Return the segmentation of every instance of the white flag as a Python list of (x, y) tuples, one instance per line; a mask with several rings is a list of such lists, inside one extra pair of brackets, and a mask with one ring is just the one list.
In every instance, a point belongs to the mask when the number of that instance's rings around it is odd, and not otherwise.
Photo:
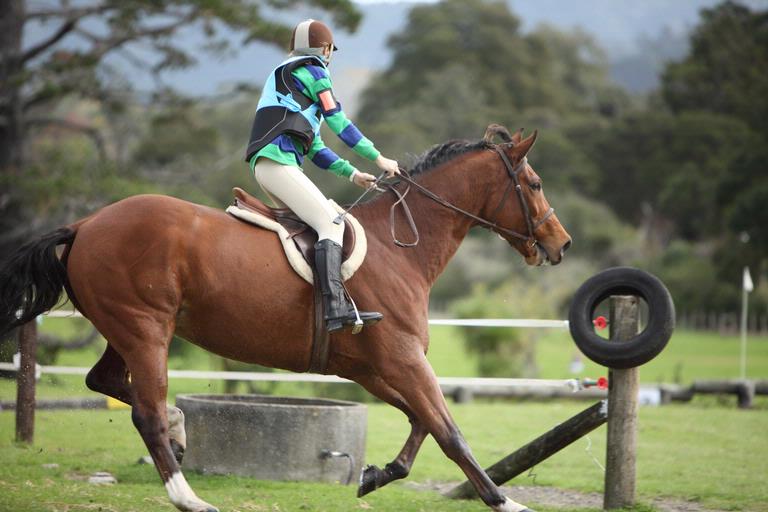
[(745, 266), (743, 273), (743, 287), (744, 291), (749, 292), (753, 292), (754, 286), (750, 273), (749, 268)]

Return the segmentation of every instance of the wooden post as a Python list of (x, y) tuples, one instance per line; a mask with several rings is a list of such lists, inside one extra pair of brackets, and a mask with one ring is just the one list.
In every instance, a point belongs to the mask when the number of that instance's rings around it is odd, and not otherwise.
[[(554, 454), (590, 432), (606, 422), (607, 414), (606, 402), (603, 400), (586, 409), (515, 451), (487, 469), (486, 472), (493, 482), (500, 485), (510, 480)], [(468, 480), (448, 491), (447, 497), (459, 499), (468, 499), (477, 496), (475, 489)]]
[[(637, 420), (638, 404), (639, 376), (638, 367), (624, 370), (610, 369), (609, 374), (607, 437), (604, 499), (603, 508), (607, 510), (633, 506), (635, 502)], [(638, 333), (639, 325), (638, 298), (633, 296), (611, 296), (610, 301), (610, 339), (618, 342), (632, 338)]]
[(20, 368), (17, 373), (16, 427), (16, 441), (31, 444), (34, 438), (35, 392), (36, 349), (37, 341), (37, 328), (36, 321), (32, 320), (19, 329)]

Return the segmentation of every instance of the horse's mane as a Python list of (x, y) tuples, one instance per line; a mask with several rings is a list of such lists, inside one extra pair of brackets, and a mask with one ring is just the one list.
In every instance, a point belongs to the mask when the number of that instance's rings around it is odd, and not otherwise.
[(436, 145), (417, 157), (409, 172), (412, 175), (417, 175), (434, 168), (467, 152), (483, 149), (491, 148), (493, 144), (486, 140), (475, 141), (459, 140), (451, 140), (444, 143)]
[(411, 175), (416, 175), (436, 167), (458, 156), (468, 152), (483, 149), (487, 149), (493, 147), (493, 141), (494, 137), (498, 136), (506, 143), (512, 143), (519, 142), (519, 137), (523, 130), (521, 130), (513, 136), (504, 126), (497, 124), (490, 124), (482, 140), (478, 141), (456, 140), (452, 140), (434, 146), (418, 157), (409, 171)]

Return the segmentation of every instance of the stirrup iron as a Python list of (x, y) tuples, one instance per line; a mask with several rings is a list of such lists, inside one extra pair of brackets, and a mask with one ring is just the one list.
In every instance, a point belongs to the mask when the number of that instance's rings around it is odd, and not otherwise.
[(352, 334), (357, 334), (361, 332), (363, 328), (363, 322), (359, 314), (358, 308), (357, 308), (356, 304), (345, 288), (345, 292), (354, 312), (356, 319), (351, 331)]

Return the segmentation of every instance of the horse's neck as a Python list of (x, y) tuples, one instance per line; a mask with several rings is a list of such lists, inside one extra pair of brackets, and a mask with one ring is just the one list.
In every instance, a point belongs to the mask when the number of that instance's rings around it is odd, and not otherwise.
[[(382, 241), (384, 246), (403, 255), (406, 260), (418, 268), (430, 287), (445, 268), (472, 226), (472, 221), (469, 217), (441, 205), (429, 198), (412, 186), (406, 198), (419, 234), (419, 244), (414, 248), (400, 248), (393, 243), (390, 231), (389, 210), (396, 198), (392, 192), (388, 192), (381, 198), (365, 205), (366, 232)], [(452, 204), (478, 216), (485, 191), (481, 184), (473, 183), (464, 169), (474, 167), (464, 158), (481, 158), (477, 155), (469, 155), (450, 162), (442, 169), (428, 171), (417, 179), (420, 184)], [(397, 235), (404, 243), (414, 240), (399, 204), (396, 210)], [(405, 187), (401, 184), (397, 190), (404, 191)]]

